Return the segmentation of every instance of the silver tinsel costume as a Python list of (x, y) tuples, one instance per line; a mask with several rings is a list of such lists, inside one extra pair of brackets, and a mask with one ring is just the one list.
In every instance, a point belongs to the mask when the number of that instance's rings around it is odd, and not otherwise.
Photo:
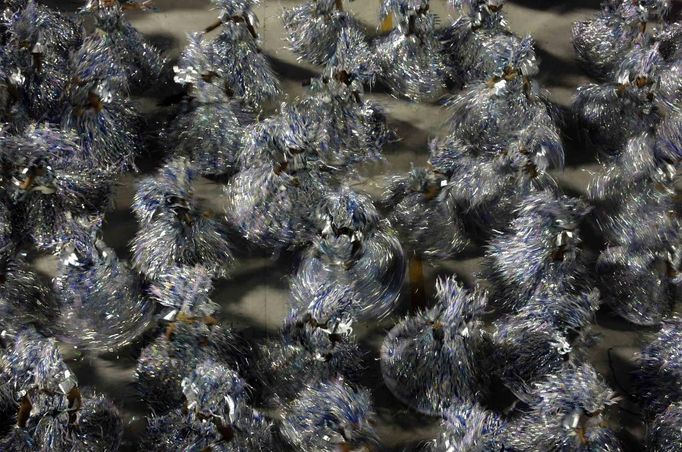
[(528, 401), (532, 396), (534, 385), (542, 381), (549, 375), (561, 372), (569, 366), (585, 362), (587, 357), (587, 349), (595, 341), (589, 329), (600, 303), (598, 291), (576, 295), (545, 289), (537, 295), (515, 315), (504, 317), (496, 322), (496, 330), (493, 336), (493, 357), (501, 380), (519, 399)]
[(242, 153), (239, 160), (241, 170), (230, 182), (226, 189), (226, 210), (228, 219), (237, 227), (248, 240), (262, 247), (276, 250), (308, 244), (314, 226), (309, 207), (318, 205), (332, 179), (332, 175), (342, 169), (330, 165), (325, 158), (334, 151), (324, 146), (328, 135), (314, 117), (297, 108), (284, 104), (280, 114), (253, 125), (247, 129)]
[(680, 296), (680, 279), (678, 272), (682, 263), (680, 229), (680, 207), (675, 186), (676, 170), (672, 165), (656, 161), (653, 138), (647, 134), (629, 140), (624, 150), (603, 174), (594, 179), (589, 188), (589, 193), (595, 208), (594, 222), (606, 239), (608, 246), (600, 255), (596, 265), (597, 275), (607, 302), (618, 314), (633, 323), (647, 325), (657, 324), (669, 313)]
[(593, 368), (586, 364), (580, 366), (563, 370), (556, 374), (551, 375), (533, 388), (534, 403), (530, 403), (530, 409), (519, 417), (510, 421), (504, 435), (504, 444), (513, 450), (532, 451), (568, 450), (582, 452), (598, 451), (611, 452), (619, 452), (621, 447), (613, 431), (607, 427), (604, 421), (609, 407), (616, 403), (615, 395)]
[(397, 96), (403, 96), (414, 101), (435, 100), (441, 95), (445, 85), (446, 69), (441, 50), (441, 44), (436, 33), (436, 17), (429, 12), (428, 0), (383, 0), (380, 18), (385, 19), (388, 15), (392, 15), (396, 27), (386, 36), (379, 38), (376, 43), (376, 55), (382, 68), (382, 78)]
[(364, 98), (364, 85), (372, 86), (379, 69), (374, 55), (360, 32), (351, 29), (340, 32), (336, 53), (327, 65), (322, 76), (311, 80), (310, 87), (310, 95), (297, 104), (297, 108), (308, 113), (325, 133), (326, 137), (322, 145), (326, 162), (331, 165), (342, 167), (346, 165), (382, 159), (381, 153), (383, 146), (393, 140), (394, 136), (386, 124), (386, 116), (382, 107)]
[[(514, 134), (534, 123), (538, 123), (545, 127), (557, 129), (545, 98), (546, 94), (531, 80), (538, 71), (533, 39), (526, 37), (500, 53), (490, 78), (471, 85), (460, 94), (450, 99), (448, 106), (452, 116), (447, 125), (452, 136), (463, 140), (466, 144), (477, 145), (484, 148), (502, 146), (515, 138)], [(542, 157), (549, 163), (560, 166), (563, 162), (563, 150), (557, 136), (558, 143), (547, 148), (544, 156), (538, 154), (539, 149), (526, 149), (534, 156)], [(546, 144), (539, 141), (536, 146)]]
[(677, 316), (663, 322), (662, 327), (650, 343), (643, 348), (639, 357), (640, 368), (637, 372), (638, 395), (645, 412), (651, 416), (664, 412), (670, 404), (682, 401), (682, 349), (680, 345), (682, 338), (682, 319)]
[(132, 272), (126, 263), (122, 262), (116, 257), (115, 252), (94, 236), (97, 232), (97, 227), (92, 228), (94, 232), (74, 226), (62, 240), (56, 277), (53, 284), (59, 307), (58, 331), (61, 338), (81, 348), (99, 351), (114, 351), (130, 343), (142, 334), (150, 324), (153, 312), (153, 304), (143, 296), (138, 275)]
[(266, 102), (275, 99), (280, 93), (279, 83), (267, 59), (259, 47), (259, 37), (257, 32), (258, 20), (252, 10), (258, 0), (210, 0), (219, 8), (221, 24), (220, 33), (212, 42), (213, 51), (215, 56), (215, 64), (219, 72), (231, 94), (253, 107), (257, 108)]
[(230, 97), (224, 81), (214, 63), (211, 44), (204, 40), (202, 34), (190, 34), (188, 38), (188, 43), (175, 70), (175, 81), (187, 87), (190, 98), (184, 109), (171, 124), (166, 132), (168, 145), (173, 147), (173, 154), (187, 156), (200, 174), (224, 174), (234, 172), (237, 168), (237, 161), (242, 145), (243, 127), (249, 120), (249, 115), (243, 110), (240, 102)]
[(656, 45), (650, 46), (644, 43), (635, 47), (626, 56), (609, 82), (600, 85), (592, 84), (579, 87), (572, 108), (585, 143), (608, 155), (614, 155), (623, 150), (629, 139), (645, 133), (651, 133), (661, 120), (661, 113), (656, 105), (659, 100), (659, 81), (662, 71), (663, 60)]
[(287, 32), (287, 39), (293, 52), (302, 60), (319, 65), (325, 65), (337, 54), (340, 36), (344, 33), (360, 36), (363, 41), (367, 39), (362, 32), (358, 23), (349, 13), (343, 10), (343, 0), (312, 0), (285, 10), (282, 16), (282, 21)]
[(209, 212), (202, 212), (194, 195), (192, 185), (198, 175), (186, 158), (177, 158), (170, 161), (159, 170), (156, 176), (148, 177), (140, 182), (133, 203), (132, 208), (141, 227), (132, 242), (133, 260), (136, 267), (150, 279), (156, 279), (163, 275), (172, 273), (176, 267), (202, 265), (216, 276), (224, 276), (233, 261), (231, 251), (225, 234), (224, 225)]
[(283, 409), (281, 425), (281, 434), (296, 450), (328, 452), (362, 450), (370, 449), (377, 445), (378, 437), (372, 425), (375, 416), (369, 392), (362, 388), (353, 388), (341, 379), (316, 383), (303, 390), (298, 397)]
[(22, 254), (10, 255), (0, 255), (0, 330), (12, 335), (22, 328), (30, 324), (42, 331), (51, 330), (57, 311), (53, 297), (49, 293), (46, 285), (32, 269)]
[(73, 373), (64, 362), (53, 340), (45, 339), (34, 331), (26, 330), (17, 335), (6, 360), (5, 370), (0, 377), (14, 398), (16, 410), (16, 425), (0, 442), (0, 450), (58, 452), (109, 450), (115, 451), (120, 447), (123, 431), (123, 423), (115, 406), (107, 398), (88, 390), (81, 390)]
[(682, 429), (679, 428), (682, 423), (682, 402), (676, 402), (668, 406), (663, 412), (656, 416), (647, 429), (647, 447), (658, 452), (673, 452), (677, 451), (682, 443)]
[(212, 288), (211, 273), (205, 268), (198, 266), (177, 268), (159, 278), (149, 291), (152, 297), (165, 308), (163, 319), (168, 322), (164, 333), (159, 335), (150, 345), (144, 348), (138, 362), (136, 373), (138, 388), (145, 401), (158, 411), (177, 408), (182, 400), (181, 382), (201, 361), (208, 359), (238, 369), (243, 350), (240, 349), (236, 338), (231, 331), (218, 325), (215, 316), (219, 306), (208, 298)]
[(64, 230), (71, 218), (82, 216), (95, 218), (103, 214), (109, 204), (111, 185), (108, 175), (95, 167), (87, 158), (75, 135), (47, 125), (39, 126), (35, 125), (28, 128), (22, 136), (7, 135), (0, 137), (3, 146), (0, 157), (9, 168), (8, 189), (14, 208), (16, 232), (40, 248), (49, 250), (57, 244), (63, 234), (69, 232)]
[(402, 286), (406, 265), (403, 250), (389, 224), (381, 221), (378, 213), (368, 197), (346, 188), (325, 195), (316, 211), (316, 221), (319, 233), (313, 239), (292, 281), (292, 290), (297, 294), (301, 303), (306, 304), (320, 291), (331, 290), (340, 291), (348, 287), (349, 308), (353, 318), (360, 320), (381, 318), (387, 315), (394, 309)]
[(158, 80), (164, 68), (164, 60), (153, 46), (146, 42), (142, 35), (135, 29), (125, 17), (124, 12), (126, 8), (132, 8), (134, 4), (139, 9), (146, 9), (145, 3), (121, 3), (117, 0), (89, 0), (82, 10), (94, 16), (97, 28), (104, 37), (106, 45), (119, 64), (124, 70), (131, 85), (143, 87), (149, 85), (153, 81)]
[(456, 0), (452, 2), (462, 13), (451, 25), (441, 32), (442, 50), (450, 72), (450, 78), (457, 86), (463, 86), (473, 81), (488, 79), (495, 70), (499, 52), (512, 42), (519, 39), (509, 31), (502, 9), (506, 0)]
[(33, 118), (37, 120), (58, 120), (62, 94), (69, 80), (68, 63), (70, 53), (74, 51), (81, 45), (82, 31), (76, 23), (59, 13), (35, 1), (31, 0), (9, 15), (6, 21), (8, 41), (4, 49), (15, 63), (23, 93), (22, 99)]
[(446, 409), (463, 401), (477, 402), (488, 392), (489, 364), (485, 359), (488, 354), (489, 339), (482, 327), (481, 317), (487, 304), (487, 296), (478, 290), (469, 293), (452, 278), (437, 282), (437, 303), (434, 307), (403, 320), (388, 333), (381, 348), (381, 366), (385, 384), (398, 399), (417, 411), (431, 415), (440, 415)]
[(479, 405), (466, 402), (449, 409), (444, 413), (444, 418), (441, 423), (443, 431), (437, 439), (433, 441), (427, 446), (427, 450), (434, 452), (498, 452), (502, 450), (506, 450), (502, 441), (502, 433), (505, 427), (505, 422), (497, 415), (484, 409)]
[(505, 228), (522, 198), (541, 189), (552, 189), (555, 184), (546, 171), (555, 168), (563, 168), (564, 152), (552, 109), (548, 107), (546, 96), (531, 79), (537, 71), (532, 39), (526, 37), (501, 54), (494, 73), (489, 80), (472, 84), (448, 102), (452, 116), (447, 125), (451, 136), (432, 142), (430, 164), (450, 180), (455, 188), (452, 193), (476, 233), (484, 237), (492, 230), (500, 230)]
[(570, 291), (583, 285), (587, 269), (585, 259), (580, 248), (579, 223), (588, 210), (586, 204), (580, 200), (558, 195), (550, 191), (542, 191), (524, 198), (516, 212), (516, 218), (509, 224), (509, 231), (497, 234), (491, 239), (486, 252), (486, 274), (495, 289), (495, 302), (516, 309), (526, 304), (538, 288), (544, 284), (554, 284), (559, 291)]
[(137, 115), (127, 97), (127, 79), (124, 69), (115, 58), (103, 37), (96, 35), (90, 35), (79, 49), (71, 55), (69, 74), (71, 78), (62, 95), (64, 103), (61, 119), (61, 125), (64, 130), (74, 130), (80, 140), (80, 144), (88, 158), (98, 167), (114, 173), (125, 171), (134, 167), (134, 160), (138, 147)]
[(283, 326), (280, 337), (266, 341), (258, 348), (258, 357), (254, 371), (266, 404), (291, 401), (306, 386), (340, 377), (353, 381), (360, 375), (362, 355), (352, 333), (353, 321), (351, 299), (348, 289), (322, 288), (315, 293), (299, 293), (296, 285), (292, 289), (292, 307)]
[(455, 188), (450, 185), (444, 175), (430, 168), (414, 168), (406, 175), (393, 177), (386, 191), (384, 203), (392, 209), (389, 219), (399, 231), (408, 250), (427, 258), (437, 260), (451, 257), (464, 250), (469, 243), (455, 198), (452, 192)]
[(579, 59), (591, 75), (599, 79), (608, 79), (613, 73), (636, 41), (641, 38), (646, 30), (647, 22), (658, 19), (665, 14), (669, 6), (669, 0), (610, 0), (603, 3), (601, 10), (595, 18), (574, 23), (572, 31), (574, 48)]
[(0, 53), (0, 120), (3, 124), (3, 129), (12, 133), (21, 133), (30, 122), (28, 107), (25, 99), (24, 84), (25, 78), (11, 53), (7, 52), (5, 53)]
[(142, 442), (146, 450), (155, 451), (178, 450), (209, 450), (217, 452), (272, 451), (274, 446), (271, 423), (262, 415), (248, 405), (248, 387), (236, 372), (221, 364), (209, 359), (199, 363), (196, 367), (182, 382), (182, 390), (185, 402), (185, 408), (175, 410), (163, 416), (152, 416), (148, 423), (146, 435)]

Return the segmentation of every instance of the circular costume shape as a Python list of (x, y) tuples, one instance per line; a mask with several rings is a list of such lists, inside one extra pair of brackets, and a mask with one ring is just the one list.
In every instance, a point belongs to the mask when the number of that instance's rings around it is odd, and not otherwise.
[(335, 452), (339, 450), (361, 450), (375, 447), (379, 440), (372, 424), (375, 415), (372, 407), (369, 390), (353, 388), (342, 380), (333, 381), (317, 383), (303, 390), (296, 399), (286, 406), (282, 415), (280, 431), (286, 440), (297, 449), (306, 451)]
[(437, 285), (437, 304), (432, 308), (405, 319), (398, 324), (388, 333), (381, 348), (381, 368), (385, 384), (398, 399), (415, 410), (430, 415), (439, 415), (450, 406), (465, 401), (476, 402), (487, 394), (489, 374), (486, 359), (489, 355), (489, 342), (485, 336), (480, 319), (487, 302), (485, 295), (479, 292), (468, 293), (453, 279), (439, 281)]

